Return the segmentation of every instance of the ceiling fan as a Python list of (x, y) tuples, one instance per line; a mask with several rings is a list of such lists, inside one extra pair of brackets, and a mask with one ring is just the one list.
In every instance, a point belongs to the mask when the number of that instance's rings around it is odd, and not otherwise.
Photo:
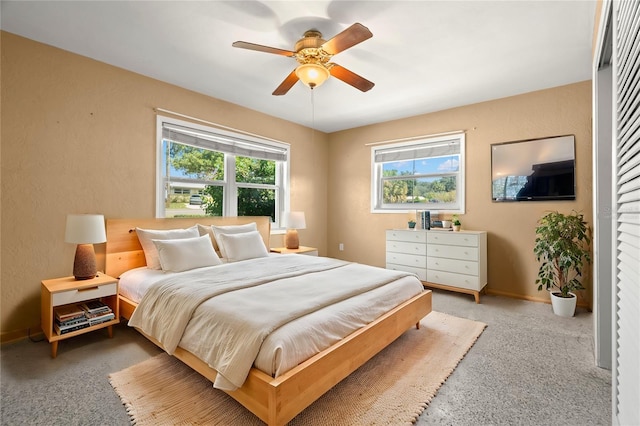
[(335, 55), (347, 49), (372, 37), (372, 33), (364, 26), (359, 23), (356, 23), (327, 41), (323, 40), (320, 32), (314, 29), (305, 32), (303, 38), (297, 41), (295, 45), (295, 51), (287, 50), (241, 41), (234, 42), (231, 46), (252, 50), (281, 55), (295, 58), (299, 64), (274, 91), (273, 95), (277, 96), (286, 94), (295, 83), (299, 80), (312, 89), (319, 86), (331, 76), (335, 77), (352, 86), (364, 92), (368, 91), (374, 86), (372, 82), (335, 63), (328, 61)]

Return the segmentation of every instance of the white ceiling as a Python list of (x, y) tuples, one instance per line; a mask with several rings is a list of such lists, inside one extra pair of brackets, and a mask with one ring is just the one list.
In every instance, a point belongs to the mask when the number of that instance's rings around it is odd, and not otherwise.
[[(498, 1), (77, 1), (1, 1), (1, 29), (201, 93), (326, 132), (331, 132), (450, 108), (591, 79), (591, 52), (596, 0)], [(290, 50), (306, 30), (314, 28), (322, 32), (326, 41), (357, 21), (370, 29), (374, 37), (334, 56), (333, 61), (374, 82), (376, 86), (365, 94), (333, 77), (313, 92), (298, 82), (286, 95), (277, 97), (270, 94), (297, 65), (293, 58), (231, 47), (232, 42), (239, 40)]]

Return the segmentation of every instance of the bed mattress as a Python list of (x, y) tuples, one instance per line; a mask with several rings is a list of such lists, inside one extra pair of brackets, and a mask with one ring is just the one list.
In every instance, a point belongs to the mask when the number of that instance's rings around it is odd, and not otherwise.
[[(381, 286), (300, 317), (279, 327), (266, 337), (261, 346), (254, 364), (256, 368), (274, 377), (279, 376), (319, 352), (337, 342), (354, 331), (364, 326), (405, 301), (423, 291), (423, 286), (415, 276), (410, 275), (400, 277)], [(201, 337), (206, 334), (211, 325), (207, 319), (211, 310), (215, 304), (212, 299), (201, 304), (196, 308), (179, 341), (179, 346), (202, 359), (206, 359), (206, 353), (210, 349)], [(138, 304), (150, 288), (161, 283), (170, 276), (174, 276), (182, 273), (170, 273), (144, 268), (137, 268), (122, 274), (120, 280), (120, 294)], [(212, 275), (216, 274), (216, 268), (250, 268), (255, 260), (247, 260), (231, 264), (209, 267)], [(271, 255), (291, 257), (291, 262), (304, 262), (305, 255)], [(310, 275), (305, 285), (314, 286), (314, 280)], [(225, 389), (225, 383), (220, 383), (218, 387)], [(387, 270), (380, 270), (381, 275)]]

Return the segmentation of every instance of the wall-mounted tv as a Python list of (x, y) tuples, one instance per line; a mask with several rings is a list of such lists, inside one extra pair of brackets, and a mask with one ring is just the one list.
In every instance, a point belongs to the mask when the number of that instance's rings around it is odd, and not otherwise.
[(576, 195), (575, 184), (575, 135), (568, 135), (539, 139), (491, 144), (492, 191), (492, 201), (537, 201), (560, 200), (575, 200)]

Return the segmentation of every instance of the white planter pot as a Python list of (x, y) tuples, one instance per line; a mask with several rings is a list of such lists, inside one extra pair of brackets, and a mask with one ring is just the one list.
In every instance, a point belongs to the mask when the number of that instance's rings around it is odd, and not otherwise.
[(567, 298), (559, 297), (554, 294), (554, 291), (550, 291), (550, 295), (552, 304), (553, 311), (556, 315), (564, 317), (572, 317), (574, 316), (577, 303), (577, 297), (574, 293), (570, 292), (568, 293), (573, 297)]

